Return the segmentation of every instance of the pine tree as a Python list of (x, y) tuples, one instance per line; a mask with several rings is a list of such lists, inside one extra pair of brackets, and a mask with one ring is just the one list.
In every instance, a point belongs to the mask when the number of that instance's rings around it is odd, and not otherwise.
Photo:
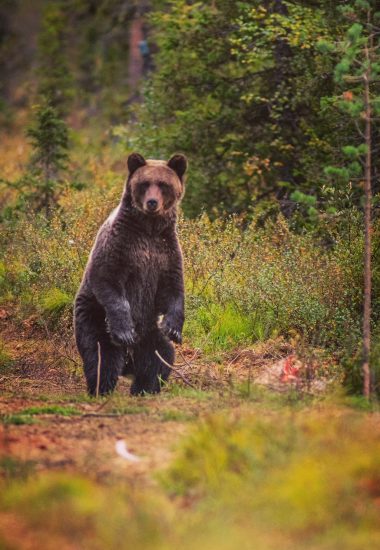
[(37, 211), (44, 210), (46, 217), (50, 216), (51, 209), (56, 200), (58, 188), (61, 182), (61, 173), (67, 167), (68, 153), (68, 130), (66, 124), (60, 116), (56, 107), (46, 101), (35, 108), (35, 118), (32, 124), (27, 130), (27, 134), (31, 141), (33, 150), (30, 162), (30, 172), (24, 179), (27, 190), (24, 194)]

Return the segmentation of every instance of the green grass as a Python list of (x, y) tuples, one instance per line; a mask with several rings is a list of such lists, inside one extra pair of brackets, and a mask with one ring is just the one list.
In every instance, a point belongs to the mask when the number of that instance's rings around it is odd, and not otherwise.
[(82, 413), (72, 406), (50, 405), (38, 407), (30, 407), (22, 410), (16, 413), (8, 414), (4, 414), (0, 416), (0, 421), (4, 424), (22, 425), (25, 424), (33, 424), (37, 422), (35, 416), (45, 415), (74, 416), (79, 415)]
[(194, 388), (175, 383), (169, 383), (164, 392), (163, 396), (169, 399), (172, 397), (179, 397), (197, 400), (202, 401), (206, 401), (213, 398), (213, 393), (199, 389)]
[(35, 407), (30, 407), (25, 409), (18, 414), (23, 415), (28, 415), (32, 416), (41, 415), (50, 415), (69, 416), (73, 416), (82, 414), (77, 409), (71, 406), (51, 405), (45, 405), (47, 406)]
[(202, 349), (208, 353), (212, 353), (216, 351), (221, 351), (233, 348), (241, 344), (253, 341), (255, 332), (252, 320), (249, 315), (244, 315), (238, 311), (231, 304), (223, 305), (215, 303), (210, 303), (209, 305), (199, 307), (196, 311), (194, 315), (190, 317), (185, 327), (185, 335), (193, 341), (195, 345), (201, 344)]
[(150, 411), (148, 407), (137, 405), (119, 405), (121, 406), (116, 406), (112, 408), (111, 412), (116, 414), (123, 415), (149, 414)]
[(9, 425), (29, 425), (34, 424), (38, 421), (37, 420), (31, 416), (27, 414), (17, 413), (13, 414), (4, 414), (0, 415), (0, 421), (2, 424)]
[(172, 421), (185, 422), (189, 421), (194, 420), (195, 417), (194, 414), (184, 412), (179, 410), (170, 409), (168, 410), (162, 411), (160, 414), (160, 419), (165, 422), (168, 421)]

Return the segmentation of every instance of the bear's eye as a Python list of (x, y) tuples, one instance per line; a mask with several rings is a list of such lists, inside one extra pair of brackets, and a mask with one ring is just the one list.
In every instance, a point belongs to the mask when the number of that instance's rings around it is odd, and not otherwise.
[(139, 184), (139, 188), (140, 192), (144, 193), (149, 187), (149, 185), (150, 185), (148, 181), (144, 181)]
[(158, 183), (159, 188), (163, 190), (165, 190), (169, 189), (170, 185), (167, 183), (162, 181)]

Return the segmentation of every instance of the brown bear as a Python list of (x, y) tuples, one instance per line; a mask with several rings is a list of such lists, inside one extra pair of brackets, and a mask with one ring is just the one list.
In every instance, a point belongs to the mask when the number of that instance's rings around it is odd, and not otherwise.
[[(129, 174), (121, 201), (99, 230), (85, 270), (81, 285), (75, 299), (74, 320), (76, 343), (82, 359), (89, 394), (95, 395), (98, 388), (100, 396), (112, 392), (120, 374), (134, 374), (134, 381), (131, 387), (132, 395), (160, 392), (161, 381), (166, 381), (171, 370), (157, 357), (156, 350), (169, 365), (174, 363), (174, 347), (171, 341), (180, 343), (184, 319), (184, 291), (182, 255), (176, 232), (177, 207), (184, 193), (184, 176), (187, 166), (186, 157), (178, 154), (172, 156), (168, 162), (156, 160), (145, 160), (140, 154), (134, 153), (128, 157)], [(98, 358), (100, 357), (100, 375), (98, 380)]]

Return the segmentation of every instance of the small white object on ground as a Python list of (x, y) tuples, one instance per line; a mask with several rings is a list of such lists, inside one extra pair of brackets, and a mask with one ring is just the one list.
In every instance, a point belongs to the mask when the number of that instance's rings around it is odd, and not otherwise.
[(127, 460), (131, 462), (139, 462), (141, 459), (137, 456), (129, 452), (127, 448), (126, 444), (124, 440), (118, 440), (115, 445), (115, 449), (118, 455)]

